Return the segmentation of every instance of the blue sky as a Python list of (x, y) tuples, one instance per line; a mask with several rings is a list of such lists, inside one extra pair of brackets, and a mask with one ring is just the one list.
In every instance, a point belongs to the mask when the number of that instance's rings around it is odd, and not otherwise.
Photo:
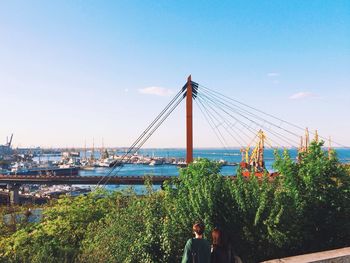
[[(0, 131), (0, 142), (5, 141), (6, 136), (13, 132), (15, 146), (83, 146), (85, 139), (90, 146), (94, 137), (97, 145), (103, 143), (110, 146), (129, 146), (170, 100), (172, 95), (184, 84), (188, 75), (192, 74), (194, 81), (301, 126), (316, 129), (327, 138), (330, 134), (339, 143), (350, 145), (350, 124), (348, 120), (350, 93), (350, 1), (90, 1), (11, 1), (0, 1), (0, 108), (2, 123)], [(151, 147), (181, 147), (185, 145), (185, 113), (184, 103), (145, 146)], [(220, 146), (209, 127), (195, 108), (195, 147)]]

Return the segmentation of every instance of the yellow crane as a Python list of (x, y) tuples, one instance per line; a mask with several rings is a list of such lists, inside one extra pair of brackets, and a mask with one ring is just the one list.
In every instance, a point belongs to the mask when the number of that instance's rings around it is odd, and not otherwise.
[(262, 176), (265, 169), (264, 156), (264, 151), (266, 139), (266, 137), (265, 133), (261, 130), (259, 130), (259, 131), (253, 140), (253, 142), (256, 138), (258, 139), (254, 148), (253, 149), (251, 154), (249, 156), (250, 147), (250, 143), (245, 149), (241, 149), (242, 157), (242, 161), (240, 165), (243, 169), (243, 175), (245, 176), (249, 176), (252, 169), (253, 168), (256, 176)]

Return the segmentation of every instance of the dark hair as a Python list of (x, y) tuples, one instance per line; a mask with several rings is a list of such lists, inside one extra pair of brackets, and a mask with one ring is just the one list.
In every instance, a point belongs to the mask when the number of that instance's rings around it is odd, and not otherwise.
[(192, 228), (193, 231), (199, 235), (202, 235), (204, 233), (205, 227), (203, 223), (199, 222), (197, 223), (195, 223)]
[(225, 246), (226, 244), (224, 236), (222, 230), (216, 227), (215, 227), (212, 232), (212, 244), (215, 246)]

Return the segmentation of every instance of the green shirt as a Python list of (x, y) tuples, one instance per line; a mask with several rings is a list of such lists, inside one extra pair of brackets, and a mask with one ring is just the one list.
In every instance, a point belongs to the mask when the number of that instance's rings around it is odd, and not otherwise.
[(198, 239), (192, 238), (187, 241), (187, 242), (185, 246), (183, 257), (181, 262), (184, 263), (209, 263), (210, 261), (210, 243), (205, 239)]

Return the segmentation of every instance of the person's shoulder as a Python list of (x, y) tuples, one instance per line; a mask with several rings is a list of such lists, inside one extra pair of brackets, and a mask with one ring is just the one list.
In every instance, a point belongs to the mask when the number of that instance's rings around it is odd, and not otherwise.
[(243, 262), (239, 256), (235, 255), (234, 256), (234, 262), (237, 263), (243, 263)]
[(202, 241), (201, 242), (205, 244), (207, 246), (211, 247), (211, 243), (206, 239), (201, 239)]
[(191, 238), (187, 240), (186, 245), (191, 245), (193, 241), (193, 238)]

